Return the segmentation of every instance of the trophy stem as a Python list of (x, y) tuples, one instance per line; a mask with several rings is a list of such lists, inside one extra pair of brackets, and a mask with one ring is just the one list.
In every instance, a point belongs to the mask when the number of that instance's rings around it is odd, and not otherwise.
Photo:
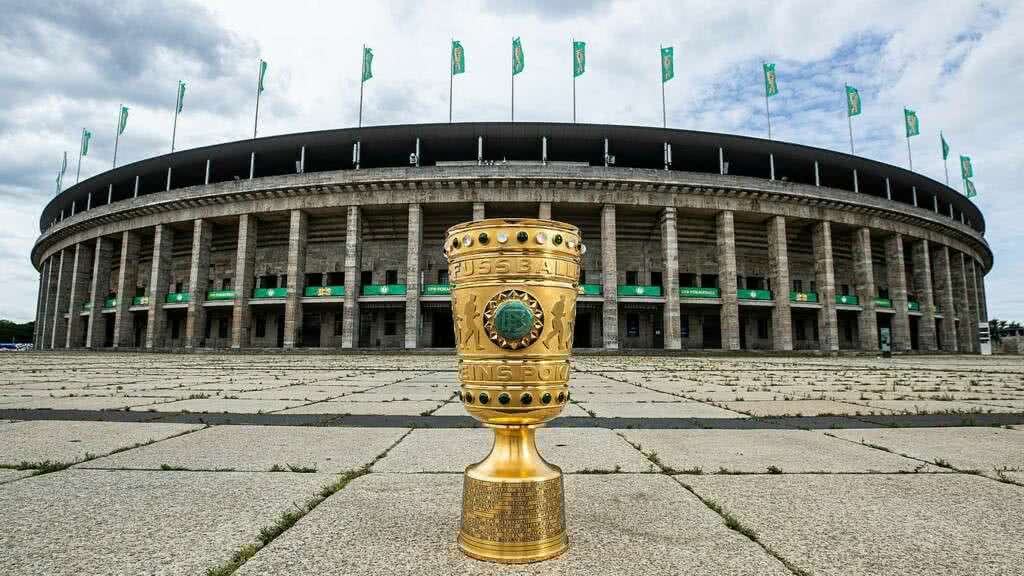
[(535, 439), (536, 426), (489, 425), (496, 433), (492, 450), (484, 460), (467, 468), (464, 477), (462, 524), (458, 541), (461, 550), (470, 557), (501, 563), (527, 563), (553, 558), (569, 547), (565, 528), (563, 487), (561, 470), (543, 459), (537, 450)]

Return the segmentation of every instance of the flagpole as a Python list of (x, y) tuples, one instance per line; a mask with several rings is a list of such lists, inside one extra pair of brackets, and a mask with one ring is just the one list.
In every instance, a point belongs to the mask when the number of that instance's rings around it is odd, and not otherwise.
[[(664, 61), (662, 61), (662, 73), (661, 90), (663, 109), (663, 128), (667, 128), (667, 118), (666, 109), (665, 88)], [(663, 60), (664, 58), (663, 52), (664, 46), (660, 44), (660, 49), (659, 54), (661, 59)], [(674, 67), (674, 61), (673, 64)]]
[(848, 122), (850, 143), (851, 155), (855, 154), (854, 148), (854, 144), (852, 128), (852, 118), (850, 106), (849, 85), (845, 85), (844, 98), (847, 109)]
[(452, 123), (453, 119), (453, 88), (454, 66), (455, 63), (454, 58), (454, 40), (453, 36), (450, 40), (449, 51), (449, 61), (450, 80), (449, 103), (449, 123)]
[[(177, 120), (179, 113), (179, 105), (181, 97), (181, 81), (179, 80), (178, 90), (177, 91), (176, 102), (174, 110), (174, 117), (173, 122), (172, 133), (171, 152), (173, 153), (175, 148), (176, 132), (176, 128)], [(258, 102), (257, 104), (257, 111), (258, 109)], [(258, 94), (257, 103), (259, 96)]]
[(82, 130), (82, 135), (80, 141), (80, 151), (78, 159), (77, 167), (76, 172), (76, 185), (80, 180), (80, 173), (82, 157), (82, 150), (86, 131), (84, 127)]
[(360, 88), (360, 97), (359, 108), (358, 125), (361, 129), (362, 112), (363, 106), (363, 89), (365, 82), (366, 51), (365, 44), (362, 45), (361, 59)]
[(947, 187), (949, 186), (948, 162), (948, 158), (944, 158), (945, 180)]
[(574, 39), (572, 36), (570, 39), (572, 58), (572, 75), (573, 80), (572, 85), (573, 109), (573, 123), (576, 124), (576, 91), (575, 56), (576, 56)]
[(112, 168), (116, 168), (116, 164), (119, 141), (120, 130), (121, 116), (123, 113), (123, 104), (119, 107), (118, 118), (115, 129), (115, 146), (113, 155), (113, 159)]
[[(514, 123), (514, 89), (515, 67), (515, 57), (514, 44), (513, 47), (512, 71), (511, 80), (511, 122)], [(515, 39), (513, 36), (513, 45)]]
[[(262, 66), (263, 62), (261, 58), (259, 66), (256, 106), (255, 111), (253, 140), (257, 138), (258, 122), (259, 108), (261, 92), (260, 87), (260, 83), (262, 75)], [(177, 115), (174, 120), (176, 121)]]
[[(765, 94), (766, 112), (768, 132), (768, 139), (772, 140), (771, 126), (769, 101), (768, 88), (767, 81), (765, 84)], [(766, 65), (763, 61), (763, 72)]]

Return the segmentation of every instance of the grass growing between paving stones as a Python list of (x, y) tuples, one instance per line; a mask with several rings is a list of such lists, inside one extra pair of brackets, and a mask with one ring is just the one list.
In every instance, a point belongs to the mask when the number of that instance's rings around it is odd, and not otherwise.
[(243, 545), (223, 564), (207, 570), (206, 576), (230, 576), (258, 552), (297, 523), (298, 521), (332, 495), (342, 490), (355, 479), (371, 473), (373, 465), (382, 459), (415, 429), (411, 428), (370, 462), (361, 467), (341, 474), (337, 480), (325, 486), (315, 495), (309, 499), (301, 506), (293, 503), (294, 509), (282, 512), (275, 522), (260, 529), (255, 542)]

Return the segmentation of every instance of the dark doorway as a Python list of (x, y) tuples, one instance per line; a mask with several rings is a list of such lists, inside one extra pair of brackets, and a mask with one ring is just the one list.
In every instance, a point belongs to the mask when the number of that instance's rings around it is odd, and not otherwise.
[(652, 313), (652, 323), (653, 330), (652, 347), (657, 349), (664, 348), (664, 336), (663, 323), (664, 319), (662, 314), (656, 311), (657, 312)]
[(588, 348), (592, 347), (592, 322), (591, 313), (587, 312), (581, 312), (577, 311), (574, 327), (573, 342), (573, 347)]
[(148, 315), (143, 313), (135, 313), (133, 319), (133, 332), (134, 338), (133, 343), (134, 347), (139, 348), (144, 347), (147, 325)]
[(311, 313), (304, 313), (303, 316), (302, 338), (301, 342), (304, 347), (321, 347), (321, 315), (318, 311)]
[(721, 335), (720, 316), (716, 314), (705, 314), (702, 319), (702, 333), (703, 347), (710, 349), (721, 349)]
[(739, 324), (739, 328), (740, 350), (747, 350), (746, 321), (744, 317), (740, 316), (738, 323)]
[(104, 321), (104, 330), (103, 347), (112, 347), (114, 339), (115, 319), (115, 314), (104, 314), (102, 317)]
[(438, 310), (432, 313), (432, 328), (431, 339), (432, 347), (445, 348), (453, 348), (455, 345), (453, 316), (451, 312)]
[(920, 318), (916, 316), (909, 316), (909, 324), (911, 344), (911, 350), (919, 350), (919, 324)]
[(284, 314), (279, 314), (277, 317), (276, 328), (277, 326), (276, 341), (276, 347), (283, 348), (284, 341), (285, 325), (285, 319)]

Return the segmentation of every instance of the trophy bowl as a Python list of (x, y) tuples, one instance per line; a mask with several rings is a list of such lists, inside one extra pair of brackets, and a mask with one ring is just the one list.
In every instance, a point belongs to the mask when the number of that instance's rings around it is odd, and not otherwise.
[(491, 219), (458, 224), (448, 230), (444, 250), (448, 258), (456, 342), (459, 357), (460, 399), (469, 414), (495, 431), (495, 441), (489, 456), (465, 471), (460, 548), (470, 557), (505, 563), (533, 562), (557, 556), (567, 548), (561, 470), (542, 459), (535, 445), (535, 429), (559, 415), (569, 401), (569, 367), (581, 257), (585, 250), (577, 228), (560, 222), (534, 219)]

